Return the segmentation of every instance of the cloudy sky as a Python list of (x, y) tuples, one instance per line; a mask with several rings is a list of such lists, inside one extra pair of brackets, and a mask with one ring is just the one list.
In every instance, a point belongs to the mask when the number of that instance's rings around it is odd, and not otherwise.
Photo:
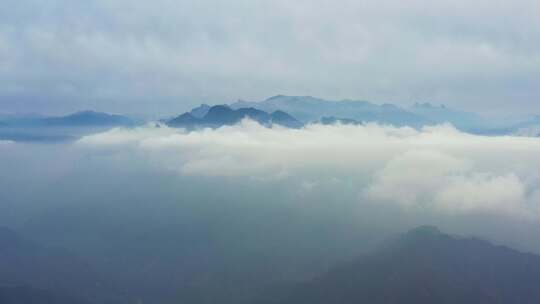
[(132, 114), (161, 115), (185, 110), (199, 103), (226, 103), (237, 99), (260, 100), (276, 94), (309, 95), (332, 99), (351, 98), (406, 105), (418, 101), (429, 101), (477, 111), (507, 113), (512, 112), (523, 113), (540, 112), (540, 4), (537, 0), (457, 0), (428, 1), (368, 0), (364, 1), (334, 0), (287, 1), (283, 0), (231, 1), (206, 0), (188, 1), (157, 0), (152, 1), (104, 0), (84, 1), (62, 0), (4, 0), (0, 14), (0, 111), (62, 113), (82, 109), (91, 109)]

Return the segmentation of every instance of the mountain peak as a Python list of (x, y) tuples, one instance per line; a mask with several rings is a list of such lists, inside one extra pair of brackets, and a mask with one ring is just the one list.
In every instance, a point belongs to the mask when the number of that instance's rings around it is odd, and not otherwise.
[(189, 113), (193, 116), (197, 118), (201, 118), (205, 116), (211, 107), (208, 105), (203, 103), (197, 107), (193, 108)]
[(423, 225), (410, 230), (405, 234), (410, 235), (421, 235), (428, 236), (439, 235), (443, 234), (438, 227), (429, 225)]
[(273, 96), (268, 98), (267, 100), (270, 100), (284, 98), (289, 97), (289, 96), (278, 94), (279, 95), (275, 95)]
[[(220, 127), (224, 125), (232, 125), (237, 123), (246, 118), (256, 121), (262, 125), (269, 126), (275, 124), (291, 128), (299, 128), (303, 126), (303, 124), (287, 113), (279, 110), (271, 113), (266, 112), (253, 107), (232, 108), (227, 105), (218, 105), (208, 108), (205, 114), (200, 117), (193, 115), (193, 110), (168, 121), (167, 124), (172, 127), (184, 127), (188, 129), (195, 129), (201, 127)], [(197, 111), (202, 107), (198, 107)]]
[(212, 111), (229, 111), (232, 109), (227, 105), (214, 105), (209, 108), (209, 112)]
[(540, 277), (540, 256), (523, 253), (476, 239), (453, 238), (433, 226), (422, 226), (405, 233), (405, 242), (399, 242), (398, 246), (389, 246), (351, 262), (342, 264), (324, 275), (306, 283), (296, 286), (293, 290), (286, 293), (283, 298), (271, 303), (310, 303), (314, 304), (333, 303), (374, 303), (381, 304), (414, 303), (539, 303), (540, 293), (536, 283)]
[(89, 110), (85, 110), (70, 114), (65, 116), (55, 117), (50, 117), (44, 118), (39, 121), (40, 124), (43, 124), (59, 126), (59, 125), (66, 126), (85, 126), (108, 125), (132, 125), (135, 123), (130, 118), (123, 116)]
[(443, 240), (452, 238), (451, 236), (440, 231), (436, 226), (424, 225), (425, 226), (420, 226), (410, 230), (407, 232), (401, 235), (397, 244), (406, 245), (404, 244), (412, 245), (416, 245), (420, 244), (429, 243), (433, 241)]

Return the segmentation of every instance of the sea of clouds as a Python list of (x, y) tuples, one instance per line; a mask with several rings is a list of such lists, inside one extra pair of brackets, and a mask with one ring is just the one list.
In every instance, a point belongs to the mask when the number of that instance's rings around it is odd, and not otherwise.
[[(11, 143), (0, 145), (0, 222), (35, 238), (96, 256), (124, 241), (143, 235), (156, 242), (174, 242), (179, 236), (188, 248), (194, 239), (200, 244), (213, 244), (213, 249), (200, 249), (207, 254), (219, 250), (234, 250), (290, 258), (292, 263), (302, 255), (307, 270), (314, 263), (352, 256), (391, 235), (425, 224), (435, 225), (449, 233), (478, 236), (523, 250), (540, 252), (540, 242), (537, 237), (540, 232), (540, 138), (514, 136), (479, 136), (460, 132), (448, 124), (418, 129), (373, 124), (359, 125), (308, 125), (301, 129), (267, 128), (245, 119), (238, 125), (190, 131), (152, 124), (135, 128), (117, 128), (84, 137), (74, 142), (53, 144)], [(148, 242), (148, 250), (165, 245)]]
[(485, 137), (463, 133), (448, 125), (429, 127), (419, 130), (372, 124), (362, 126), (342, 125), (311, 125), (299, 130), (275, 127), (266, 128), (246, 119), (239, 125), (189, 132), (184, 130), (149, 126), (133, 129), (116, 129), (82, 138), (75, 144), (81, 149), (135, 155), (141, 161), (184, 175), (239, 177), (272, 183), (278, 180), (294, 183), (299, 191), (313, 191), (319, 187), (330, 188), (336, 191), (353, 187), (359, 204), (394, 204), (405, 209), (427, 209), (441, 213), (495, 213), (532, 219), (539, 217), (540, 191), (540, 140), (526, 137)]

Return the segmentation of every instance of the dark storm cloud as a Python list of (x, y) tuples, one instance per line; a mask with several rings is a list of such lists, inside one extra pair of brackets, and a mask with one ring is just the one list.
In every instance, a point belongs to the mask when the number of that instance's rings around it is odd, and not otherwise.
[(328, 98), (356, 98), (384, 102), (408, 103), (419, 100), (428, 100), (476, 110), (492, 111), (539, 112), (540, 44), (536, 38), (540, 35), (539, 6), (538, 1), (406, 1), (293, 1), (167, 1), (137, 2), (121, 0), (109, 1), (67, 1), (7, 0), (0, 15), (0, 108), (4, 111), (31, 111), (62, 112), (84, 108), (122, 112), (166, 113), (183, 110), (200, 102), (219, 103), (241, 98), (257, 100), (278, 93), (322, 96)]

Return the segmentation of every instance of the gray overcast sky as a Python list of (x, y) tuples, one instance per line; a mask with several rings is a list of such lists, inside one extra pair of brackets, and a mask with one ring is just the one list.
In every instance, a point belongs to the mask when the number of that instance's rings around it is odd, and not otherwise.
[(416, 101), (429, 101), (466, 109), (487, 112), (540, 113), (540, 0), (444, 0), (438, 1), (402, 0), (272, 0), (228, 1), (206, 0), (187, 1), (159, 0), (149, 1), (115, 0), (78, 1), (74, 0), (3, 0), (0, 12), (0, 113), (13, 111), (61, 113), (82, 109), (93, 109), (120, 113), (173, 114), (200, 103), (224, 103), (239, 99), (260, 100), (275, 94), (310, 95), (332, 99), (350, 98), (407, 105)]

